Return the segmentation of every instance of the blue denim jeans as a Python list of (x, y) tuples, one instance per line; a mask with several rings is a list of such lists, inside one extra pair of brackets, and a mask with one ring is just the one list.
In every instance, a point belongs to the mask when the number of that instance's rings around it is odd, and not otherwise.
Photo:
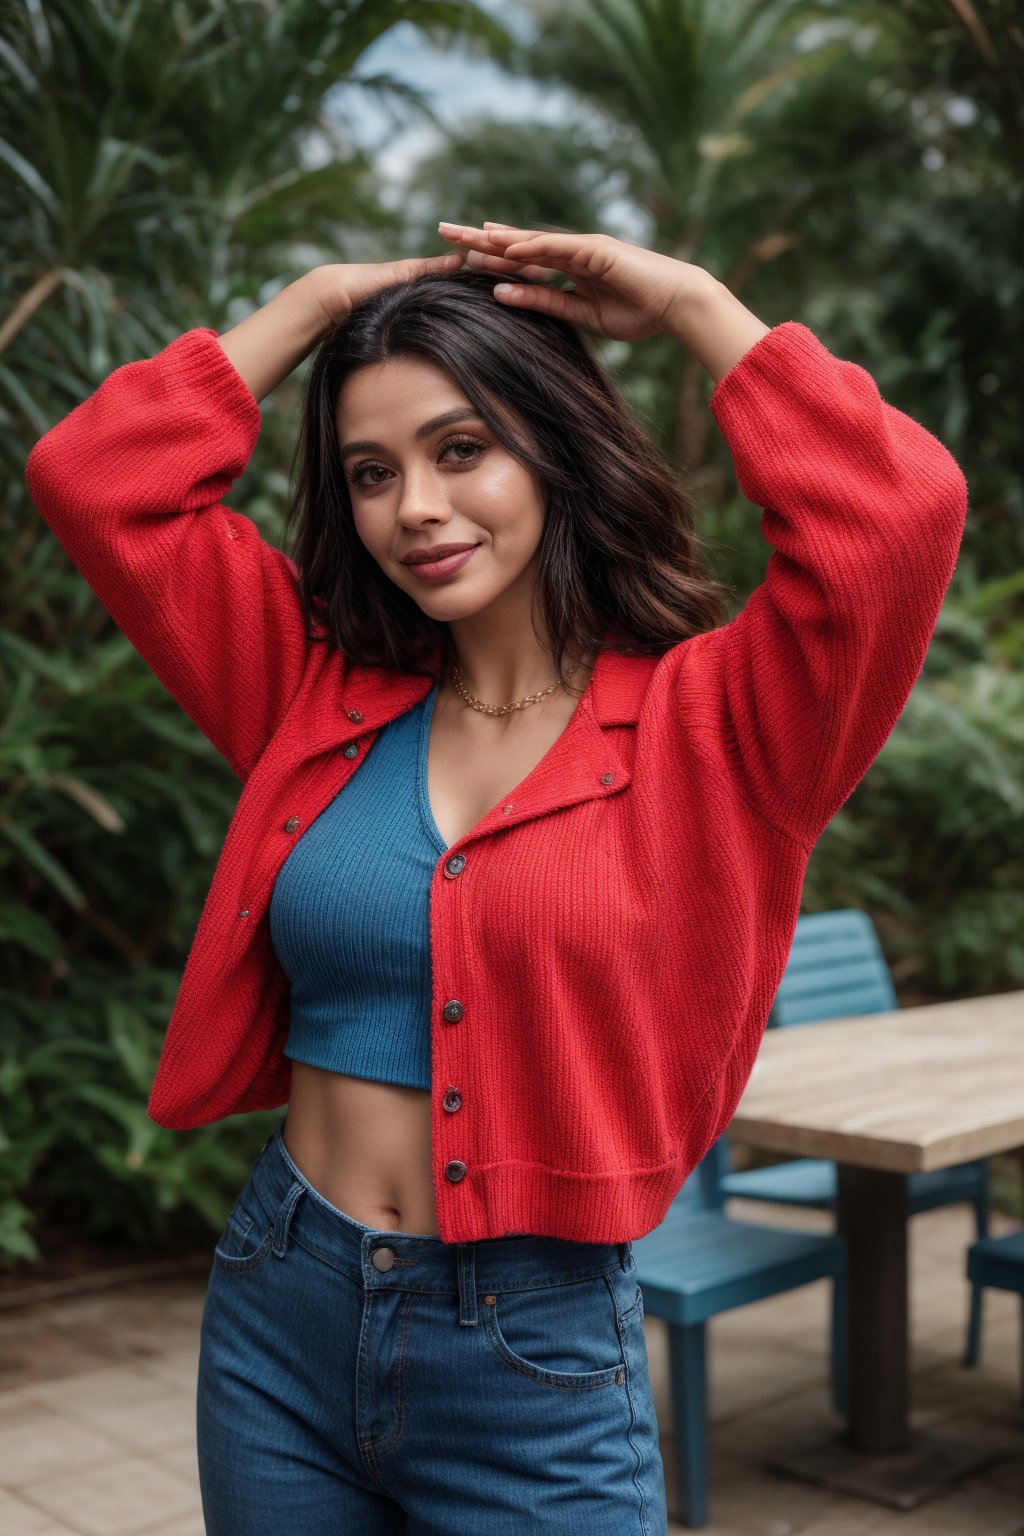
[(283, 1145), (284, 1115), (257, 1158), (214, 1251), (202, 1321), (197, 1406), (200, 1483), (207, 1536), (478, 1536), (524, 1536), (667, 1536), (666, 1494), (645, 1344), (643, 1303), (630, 1244), (584, 1243), (531, 1235), (448, 1244), (432, 1236), (371, 1229), (346, 1215), (311, 1186)]

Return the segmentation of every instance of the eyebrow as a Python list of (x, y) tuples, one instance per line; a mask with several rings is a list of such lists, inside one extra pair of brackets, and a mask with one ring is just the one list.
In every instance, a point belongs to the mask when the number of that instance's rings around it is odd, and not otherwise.
[[(424, 439), (441, 428), (468, 419), (483, 419), (473, 407), (458, 407), (432, 418), (415, 430), (414, 437), (417, 441)], [(386, 451), (385, 446), (373, 440), (349, 441), (341, 447), (340, 454), (343, 459), (353, 453), (358, 452), (377, 451), (382, 452)]]

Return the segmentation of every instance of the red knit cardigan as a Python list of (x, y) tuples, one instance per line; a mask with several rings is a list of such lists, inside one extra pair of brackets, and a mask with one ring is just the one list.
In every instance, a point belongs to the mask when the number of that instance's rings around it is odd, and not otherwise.
[[(765, 578), (734, 620), (641, 660), (603, 649), (564, 733), (520, 784), (438, 860), (430, 885), (432, 1168), (440, 1235), (449, 1244), (522, 1232), (605, 1242), (639, 1238), (660, 1223), (685, 1178), (730, 1120), (747, 1083), (792, 942), (809, 851), (889, 737), (920, 671), (955, 564), (967, 510), (967, 483), (953, 456), (922, 425), (885, 402), (865, 369), (835, 357), (803, 324), (786, 321), (763, 335), (716, 385), (709, 404), (771, 549)], [(25, 471), (36, 506), (106, 610), (243, 783), (185, 966), (148, 1106), (155, 1123), (180, 1129), (287, 1103), (291, 1064), (283, 1055), (290, 987), (269, 939), (268, 906), (277, 871), (301, 834), (359, 768), (378, 729), (424, 697), (430, 679), (351, 663), (331, 645), (306, 641), (294, 564), (221, 500), (248, 463), (261, 425), (260, 407), (208, 328), (185, 332), (155, 356), (120, 367), (34, 446)], [(441, 1107), (450, 1087), (462, 1098), (457, 1114)]]

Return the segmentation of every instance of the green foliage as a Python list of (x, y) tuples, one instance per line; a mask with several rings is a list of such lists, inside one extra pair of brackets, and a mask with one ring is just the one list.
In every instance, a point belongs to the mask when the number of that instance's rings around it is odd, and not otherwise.
[(256, 1136), (270, 1133), (274, 1115), (249, 1115), (182, 1135), (158, 1126), (145, 1114), (160, 1039), (173, 998), (173, 973), (150, 967), (118, 974), (102, 959), (78, 962), (57, 997), (29, 1002), (5, 992), (0, 999), (13, 1028), (6, 1029), (0, 1066), (0, 1241), (8, 1258), (33, 1258), (38, 1254), (29, 1224), (30, 1212), (17, 1195), (32, 1185), (44, 1210), (74, 1211), (87, 1234), (148, 1241), (164, 1239), (193, 1212), (196, 1229), (219, 1229), (252, 1161)]

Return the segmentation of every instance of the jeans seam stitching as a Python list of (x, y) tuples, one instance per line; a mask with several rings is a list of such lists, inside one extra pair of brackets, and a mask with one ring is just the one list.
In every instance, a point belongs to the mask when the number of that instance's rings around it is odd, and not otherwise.
[(367, 1443), (373, 1457), (378, 1460), (389, 1453), (398, 1442), (404, 1429), (405, 1403), (405, 1379), (404, 1366), (411, 1313), (412, 1293), (405, 1293), (405, 1303), (402, 1316), (402, 1328), (395, 1370), (396, 1400), (396, 1424), (389, 1437), (375, 1437)]
[[(641, 1533), (645, 1536), (649, 1534), (649, 1523), (646, 1517), (646, 1498), (640, 1479), (644, 1465), (643, 1454), (635, 1439), (635, 1431), (638, 1417), (632, 1389), (632, 1374), (627, 1361), (625, 1369), (625, 1387), (630, 1409), (630, 1415), (627, 1439), (633, 1450), (636, 1462), (633, 1474), (633, 1481), (639, 1500), (639, 1518)], [(625, 1342), (621, 1326), (623, 1320), (629, 1318), (640, 1305), (642, 1300), (642, 1293), (638, 1284), (638, 1300), (620, 1320), (620, 1342), (625, 1359)], [(645, 1339), (642, 1346), (646, 1349)]]

